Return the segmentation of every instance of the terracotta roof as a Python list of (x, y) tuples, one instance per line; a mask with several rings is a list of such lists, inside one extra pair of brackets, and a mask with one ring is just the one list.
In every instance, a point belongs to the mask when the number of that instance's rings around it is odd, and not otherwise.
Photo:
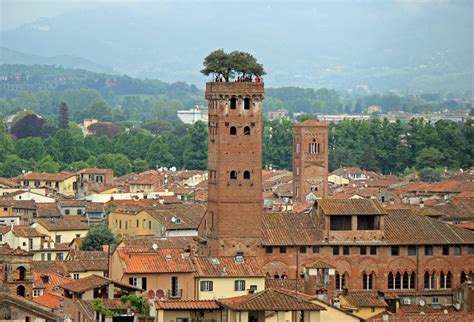
[(109, 279), (101, 276), (96, 275), (92, 275), (87, 277), (72, 281), (68, 283), (62, 284), (61, 287), (62, 288), (75, 293), (82, 293), (88, 290), (97, 288), (102, 287), (108, 285), (112, 283), (120, 287), (141, 291), (142, 289), (136, 287), (131, 285)]
[(302, 122), (296, 123), (295, 122), (293, 126), (299, 127), (312, 126), (325, 127), (329, 126), (329, 123), (325, 122), (323, 122), (315, 120), (307, 120)]
[(17, 185), (17, 183), (9, 179), (2, 177), (0, 177), (0, 186), (12, 187), (16, 187)]
[(64, 261), (65, 268), (71, 273), (76, 272), (80, 272), (99, 271), (108, 272), (108, 257), (104, 256), (100, 261), (99, 259), (93, 260), (76, 260)]
[(319, 208), (323, 211), (325, 215), (386, 215), (386, 212), (382, 205), (378, 200), (370, 199), (321, 199), (316, 201)]
[(295, 295), (288, 294), (281, 290), (273, 289), (269, 288), (259, 292), (238, 297), (222, 299), (218, 300), (218, 303), (235, 311), (298, 311), (302, 310), (307, 311), (318, 311), (325, 310), (325, 308), (319, 305), (315, 304)]
[(18, 237), (29, 238), (40, 237), (44, 237), (47, 236), (39, 232), (34, 228), (30, 226), (26, 225), (14, 225), (13, 228), (13, 233)]
[(182, 179), (187, 179), (193, 177), (191, 176), (199, 175), (203, 175), (207, 173), (207, 171), (193, 170), (186, 170), (184, 171), (180, 171), (176, 173), (176, 177)]
[(379, 179), (367, 181), (367, 183), (366, 183), (368, 187), (387, 187), (391, 185), (395, 184), (400, 180), (393, 178), (381, 178)]
[(186, 273), (196, 271), (190, 258), (184, 254), (180, 249), (167, 249), (147, 250), (147, 252), (131, 252), (124, 249), (118, 249), (119, 255), (122, 262), (124, 273)]
[[(207, 210), (207, 205), (201, 204), (173, 204), (171, 205), (164, 205), (163, 207), (145, 210), (159, 222), (168, 230), (197, 229), (202, 218)], [(180, 224), (176, 219), (173, 223), (172, 219), (176, 218), (180, 219)]]
[(463, 198), (455, 197), (445, 202), (435, 205), (433, 208), (444, 214), (445, 216), (444, 220), (448, 220), (447, 218), (454, 220), (459, 219), (459, 220), (463, 219), (467, 219), (474, 220), (474, 198)]
[(43, 288), (45, 292), (53, 292), (53, 290), (56, 286), (67, 283), (74, 280), (59, 274), (55, 272), (39, 272), (33, 271), (33, 288)]
[(162, 173), (153, 170), (149, 170), (141, 173), (134, 179), (130, 180), (128, 183), (131, 185), (152, 185), (158, 183), (160, 183), (162, 179)]
[(472, 230), (474, 230), (474, 221), (472, 222), (466, 222), (461, 224), (457, 224), (454, 226), (461, 228)]
[(0, 235), (2, 235), (10, 231), (10, 226), (4, 225), (0, 225)]
[(317, 261), (309, 263), (303, 266), (307, 268), (325, 269), (335, 269), (336, 267), (330, 264), (320, 260), (317, 260)]
[(69, 259), (78, 261), (76, 260), (84, 261), (82, 260), (88, 261), (103, 260), (107, 258), (108, 254), (106, 252), (102, 251), (93, 251), (75, 250), (71, 250), (69, 253)]
[(378, 297), (376, 292), (370, 291), (350, 291), (346, 294), (341, 295), (349, 305), (359, 308), (368, 307), (386, 307), (388, 306), (384, 299)]
[(65, 266), (63, 261), (33, 261), (32, 264), (32, 270), (36, 273), (44, 273), (49, 274), (50, 272), (54, 272), (61, 275), (65, 277), (69, 276), (69, 272)]
[(86, 206), (86, 212), (104, 212), (104, 204), (102, 203), (93, 202), (89, 202)]
[(32, 297), (32, 301), (36, 303), (52, 309), (58, 309), (60, 306), (61, 302), (63, 298), (62, 296), (47, 292), (42, 295), (37, 297)]
[(58, 218), (60, 217), (60, 213), (57, 208), (55, 203), (37, 203), (36, 206), (36, 216), (39, 218), (49, 218), (54, 217)]
[(19, 176), (15, 177), (15, 180), (19, 181), (20, 180), (30, 180), (55, 181), (62, 181), (66, 179), (77, 175), (74, 173), (46, 173), (30, 172)]
[(36, 202), (33, 200), (15, 200), (12, 206), (14, 210), (15, 209), (24, 209), (35, 210), (37, 206), (36, 207)]
[(0, 303), (9, 305), (13, 307), (26, 308), (30, 314), (36, 317), (36, 318), (40, 318), (44, 320), (48, 320), (55, 321), (59, 320), (63, 317), (56, 313), (50, 308), (44, 306), (34, 302), (24, 297), (12, 294), (5, 292), (0, 292)]
[(474, 232), (465, 229), (459, 228), (449, 224), (429, 217), (417, 215), (410, 209), (390, 209), (385, 219), (385, 239), (388, 244), (470, 244), (474, 243)]
[(113, 171), (110, 169), (91, 168), (90, 168), (85, 168), (80, 170), (76, 173), (81, 174), (101, 174), (105, 175), (110, 173), (113, 174)]
[(87, 202), (88, 203), (86, 200), (68, 199), (62, 199), (58, 201), (58, 202), (61, 207), (86, 207)]
[(41, 225), (50, 231), (60, 231), (81, 230), (89, 230), (87, 223), (81, 220), (76, 219), (77, 217), (73, 219), (71, 215), (66, 218), (62, 218), (53, 220), (38, 220), (37, 224)]
[(256, 257), (243, 257), (243, 262), (237, 262), (235, 257), (231, 256), (222, 256), (218, 257), (197, 257), (193, 260), (196, 266), (197, 275), (203, 277), (263, 277), (264, 275), (261, 269), (260, 263)]
[(319, 243), (318, 232), (308, 215), (304, 214), (299, 214), (284, 212), (278, 213), (263, 213), (263, 234), (262, 245), (310, 245)]
[(155, 308), (158, 310), (217, 310), (222, 307), (214, 300), (166, 300), (164, 301), (155, 301)]

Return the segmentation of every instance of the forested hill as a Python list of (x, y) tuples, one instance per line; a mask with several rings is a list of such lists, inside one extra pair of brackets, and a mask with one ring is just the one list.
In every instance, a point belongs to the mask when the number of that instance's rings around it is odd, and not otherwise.
[[(205, 104), (203, 90), (183, 82), (168, 83), (158, 80), (133, 78), (126, 75), (116, 75), (45, 65), (6, 65), (0, 65), (0, 113), (4, 115), (12, 114), (20, 110), (28, 109), (47, 117), (56, 115), (58, 105), (62, 100), (68, 104), (70, 115), (77, 123), (87, 116), (109, 121), (139, 121), (158, 118), (170, 121), (177, 119), (176, 110), (187, 109), (196, 104)], [(290, 113), (303, 112), (312, 114), (351, 113), (359, 114), (366, 112), (370, 105), (380, 105), (383, 111), (434, 112), (446, 109), (452, 110), (467, 109), (472, 101), (472, 91), (412, 94), (401, 95), (395, 92), (375, 93), (361, 92), (340, 92), (333, 89), (321, 88), (320, 89), (291, 87), (267, 88), (264, 104), (264, 112), (281, 108), (287, 109)]]

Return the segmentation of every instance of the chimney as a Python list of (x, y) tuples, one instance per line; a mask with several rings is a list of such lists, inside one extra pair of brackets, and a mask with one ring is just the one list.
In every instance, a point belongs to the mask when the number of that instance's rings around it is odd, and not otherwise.
[(421, 198), (419, 205), (420, 209), (424, 208), (424, 202)]

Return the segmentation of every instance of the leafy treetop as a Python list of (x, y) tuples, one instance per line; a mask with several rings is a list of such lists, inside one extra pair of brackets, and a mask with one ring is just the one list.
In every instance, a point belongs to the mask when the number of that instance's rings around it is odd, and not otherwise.
[(249, 78), (252, 76), (261, 76), (266, 74), (262, 64), (258, 63), (255, 57), (248, 53), (239, 51), (234, 51), (226, 54), (223, 49), (219, 49), (212, 52), (205, 58), (203, 63), (204, 67), (201, 71), (201, 73), (207, 76), (213, 73), (219, 78), (222, 77), (227, 81), (231, 80), (235, 77), (241, 77), (244, 79)]

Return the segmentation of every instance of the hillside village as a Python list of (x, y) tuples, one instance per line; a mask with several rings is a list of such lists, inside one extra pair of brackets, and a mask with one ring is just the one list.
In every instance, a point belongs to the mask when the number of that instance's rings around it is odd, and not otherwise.
[[(263, 82), (207, 82), (206, 98), (209, 102), (208, 171), (161, 169), (116, 176), (111, 169), (86, 168), (76, 172), (48, 173), (26, 172), (16, 177), (0, 179), (0, 257), (2, 268), (0, 303), (16, 304), (0, 311), (0, 319), (91, 321), (145, 320), (186, 322), (195, 321), (308, 321), (423, 321), (442, 317), (447, 321), (469, 321), (474, 311), (474, 288), (472, 281), (474, 266), (474, 169), (455, 173), (446, 171), (439, 182), (423, 182), (414, 174), (402, 177), (381, 174), (356, 168), (341, 168), (328, 173), (328, 123), (312, 120), (295, 123), (293, 129), (293, 171), (262, 169), (262, 116)], [(100, 244), (100, 238), (105, 230), (114, 235), (115, 241)]]

